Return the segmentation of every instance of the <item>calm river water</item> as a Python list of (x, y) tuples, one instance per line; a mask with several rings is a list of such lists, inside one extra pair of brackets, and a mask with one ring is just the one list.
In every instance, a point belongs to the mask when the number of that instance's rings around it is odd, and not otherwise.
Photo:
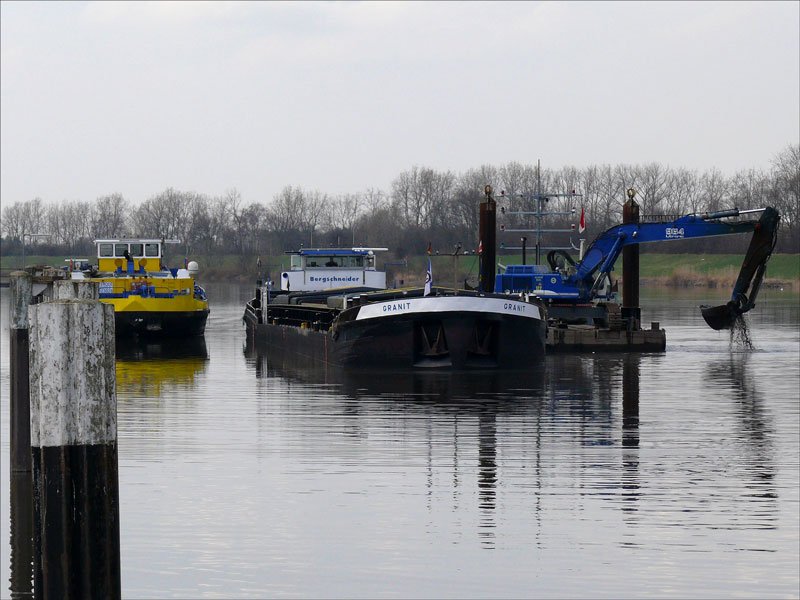
[[(696, 306), (725, 300), (725, 292), (643, 293), (644, 321), (659, 321), (668, 333), (665, 354), (550, 356), (541, 370), (523, 375), (451, 376), (437, 374), (344, 376), (248, 349), (240, 320), (251, 286), (207, 286), (213, 310), (203, 342), (180, 347), (140, 346), (118, 352), (117, 364), (122, 588), (126, 598), (423, 597), (734, 597), (800, 597), (800, 311), (797, 294), (767, 290), (748, 320), (753, 349), (706, 327)], [(2, 291), (0, 442), (0, 596), (30, 593), (26, 565), (12, 567), (9, 498), (9, 374), (8, 289)]]

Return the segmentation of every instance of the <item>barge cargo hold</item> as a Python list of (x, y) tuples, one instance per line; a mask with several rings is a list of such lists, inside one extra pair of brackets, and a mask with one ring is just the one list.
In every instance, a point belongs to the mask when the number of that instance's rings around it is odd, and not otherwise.
[(277, 295), (270, 300), (266, 290), (258, 288), (254, 299), (247, 303), (243, 319), (251, 342), (275, 346), (302, 359), (350, 369), (446, 369), (459, 370), (528, 368), (541, 362), (545, 354), (546, 318), (543, 303), (538, 299), (524, 295), (511, 296), (434, 287), (427, 296), (422, 288), (356, 292), (344, 289), (315, 292), (299, 292)]

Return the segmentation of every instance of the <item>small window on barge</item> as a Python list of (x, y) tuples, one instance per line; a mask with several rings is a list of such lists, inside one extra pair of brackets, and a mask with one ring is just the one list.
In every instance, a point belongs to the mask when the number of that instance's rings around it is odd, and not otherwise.
[(113, 257), (113, 243), (99, 243), (98, 246), (98, 257), (103, 258), (109, 258)]
[(146, 257), (159, 257), (159, 243), (147, 243), (144, 248)]

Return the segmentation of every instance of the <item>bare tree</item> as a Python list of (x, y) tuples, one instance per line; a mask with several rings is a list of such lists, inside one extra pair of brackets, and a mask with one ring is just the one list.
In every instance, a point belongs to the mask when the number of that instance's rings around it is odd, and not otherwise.
[(328, 226), (333, 229), (348, 230), (352, 230), (361, 210), (362, 204), (362, 197), (358, 194), (344, 194), (332, 199), (330, 204), (330, 208), (328, 216), (329, 220)]
[(328, 196), (315, 190), (311, 192), (305, 192), (304, 195), (305, 200), (302, 206), (301, 221), (301, 231), (310, 233), (309, 243), (313, 245), (313, 238), (315, 231), (317, 231), (324, 217), (328, 202)]
[(633, 185), (633, 176), (628, 173), (626, 169), (605, 165), (600, 168), (598, 184), (599, 188), (599, 194), (597, 212), (587, 216), (587, 230), (591, 231), (592, 235), (596, 235), (621, 221), (622, 207), (626, 199), (626, 190)]
[[(528, 182), (529, 176), (528, 171), (531, 166), (526, 166), (518, 162), (513, 161), (501, 166), (498, 170), (498, 183), (501, 189), (497, 190), (498, 194), (505, 192), (503, 195), (511, 199), (518, 197), (528, 191), (529, 186)], [(510, 209), (517, 210), (516, 205)]]
[(3, 237), (12, 239), (21, 240), (24, 227), (23, 208), (23, 204), (19, 202), (3, 207), (2, 214), (2, 219), (0, 222), (0, 229)]
[(299, 231), (302, 226), (302, 213), (304, 209), (305, 197), (301, 188), (294, 188), (290, 185), (281, 190), (275, 197), (270, 205), (269, 218), (272, 229), (277, 232), (282, 233), (293, 231)]
[(363, 202), (367, 212), (372, 215), (388, 207), (389, 201), (388, 197), (382, 190), (374, 188), (367, 188), (363, 194)]
[(705, 172), (700, 176), (699, 183), (699, 203), (701, 210), (708, 211), (714, 211), (730, 207), (725, 205), (729, 199), (729, 192), (730, 184), (721, 173), (719, 170), (715, 168)]
[(92, 239), (92, 232), (90, 228), (90, 221), (87, 217), (91, 211), (91, 206), (89, 202), (78, 202), (66, 202), (60, 205), (59, 210), (62, 215), (61, 223), (62, 229), (62, 234), (69, 252), (72, 253), (85, 242), (90, 242)]
[(67, 245), (68, 241), (65, 223), (65, 213), (63, 204), (52, 204), (47, 208), (46, 227), (47, 231), (50, 236), (50, 241), (55, 244), (60, 245)]
[(113, 193), (96, 199), (91, 209), (90, 216), (92, 235), (96, 238), (115, 238), (124, 237), (129, 234), (127, 221), (130, 213), (130, 207), (121, 193)]
[(175, 236), (173, 229), (175, 222), (174, 210), (176, 191), (170, 188), (163, 192), (146, 200), (134, 212), (132, 220), (133, 234), (141, 237), (162, 238), (171, 238)]
[(452, 205), (454, 217), (458, 220), (459, 224), (468, 235), (463, 241), (469, 244), (473, 249), (477, 249), (480, 205), (484, 198), (483, 192), (485, 185), (498, 182), (488, 177), (496, 177), (496, 172), (490, 172), (488, 168), (469, 170), (456, 179), (454, 186), (454, 196)]
[(227, 191), (221, 200), (228, 218), (230, 226), (231, 243), (236, 253), (244, 253), (246, 232), (248, 228), (245, 219), (245, 205), (240, 193), (235, 188)]
[(786, 243), (785, 242), (786, 251), (793, 252), (800, 252), (800, 144), (788, 146), (774, 157), (772, 164), (770, 200), (780, 212), (782, 217), (782, 228), (785, 233)]
[(401, 172), (398, 176), (392, 183), (392, 199), (393, 205), (401, 216), (402, 220), (404, 226), (419, 226), (421, 221), (421, 208), (418, 203), (419, 199), (416, 195), (416, 180), (418, 170), (416, 166), (410, 171)]
[(667, 195), (667, 190), (668, 172), (663, 166), (657, 163), (649, 163), (647, 165), (636, 167), (638, 185), (636, 186), (637, 192), (636, 199), (641, 207), (640, 211), (642, 215), (662, 215), (666, 213), (665, 208), (665, 203)]
[(424, 199), (424, 204), (427, 208), (425, 217), (425, 225), (429, 228), (440, 228), (451, 231), (457, 226), (451, 215), (452, 210), (451, 206), (455, 177), (451, 172), (437, 172), (432, 169), (423, 169), (419, 181), (421, 194)]
[(770, 185), (767, 175), (762, 171), (754, 169), (744, 171), (740, 171), (735, 174), (730, 183), (730, 190), (731, 198), (735, 206), (741, 209), (747, 209), (762, 205), (767, 198)]
[(666, 208), (667, 212), (680, 215), (692, 212), (698, 212), (698, 207), (700, 192), (697, 172), (682, 168), (668, 173), (668, 188)]
[[(582, 209), (590, 216), (586, 224), (591, 224), (590, 232), (596, 230), (598, 225), (598, 220), (596, 217), (602, 214), (603, 197), (602, 192), (602, 173), (599, 167), (592, 165), (583, 170), (580, 181), (576, 184), (576, 191), (582, 194), (579, 204), (575, 206), (578, 211)], [(588, 239), (588, 234), (584, 233), (580, 236)]]

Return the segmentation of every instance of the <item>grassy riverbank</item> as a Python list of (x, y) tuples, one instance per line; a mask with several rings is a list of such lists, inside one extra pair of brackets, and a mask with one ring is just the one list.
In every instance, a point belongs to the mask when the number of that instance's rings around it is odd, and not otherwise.
[[(691, 254), (663, 254), (648, 253), (640, 255), (640, 275), (643, 286), (702, 287), (728, 287), (734, 284), (743, 260), (743, 255)], [(219, 255), (201, 256), (191, 257), (200, 264), (200, 281), (251, 283), (260, 276), (254, 256)], [(457, 259), (451, 256), (432, 256), (432, 264), (435, 282), (441, 286), (458, 285), (466, 278), (477, 279), (477, 256), (462, 256)], [(776, 254), (771, 257), (765, 280), (765, 285), (788, 287), (800, 290), (800, 254)], [(389, 282), (402, 281), (406, 284), (418, 284), (423, 281), (427, 265), (427, 256), (416, 256), (407, 259), (406, 264), (391, 264), (386, 267)], [(279, 272), (288, 268), (288, 255), (262, 256), (262, 273), (267, 272), (276, 277)], [(34, 256), (26, 256), (26, 264), (49, 264), (55, 266), (64, 265), (65, 256)], [(0, 269), (5, 273), (19, 268), (22, 263), (20, 256), (1, 256)], [(521, 256), (504, 255), (498, 257), (498, 262), (505, 265), (521, 263)], [(621, 277), (621, 258), (616, 264), (615, 277)], [(385, 260), (383, 255), (379, 255), (378, 267), (383, 269)]]
[[(684, 254), (649, 254), (640, 254), (640, 281), (643, 286), (696, 287), (733, 287), (745, 257), (738, 255)], [(800, 289), (800, 254), (776, 254), (771, 257), (767, 270), (764, 284), (768, 286), (779, 286)], [(394, 278), (403, 279), (408, 283), (423, 281), (427, 263), (425, 257), (415, 257), (408, 260), (408, 266), (394, 273)], [(433, 256), (432, 263), (435, 281), (441, 285), (453, 285), (453, 256)], [(472, 256), (458, 258), (458, 278), (462, 281), (466, 277), (477, 277), (477, 257)], [(498, 262), (503, 265), (518, 264), (522, 262), (521, 255), (515, 256), (498, 256)], [(615, 265), (614, 278), (622, 278), (622, 258)]]
[[(645, 254), (640, 257), (640, 274), (645, 286), (649, 284), (687, 287), (691, 286), (720, 287), (729, 287), (734, 284), (741, 268), (743, 255), (714, 255), (710, 254), (698, 255), (683, 254), (675, 255), (653, 254)], [(800, 254), (775, 254), (769, 259), (765, 279), (765, 285), (800, 287)]]

